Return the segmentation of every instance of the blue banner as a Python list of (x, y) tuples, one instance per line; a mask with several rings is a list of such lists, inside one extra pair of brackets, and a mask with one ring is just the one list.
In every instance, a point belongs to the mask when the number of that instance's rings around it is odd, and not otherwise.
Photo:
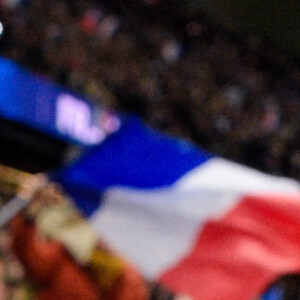
[(120, 124), (120, 120), (117, 116), (60, 86), (37, 76), (33, 75), (12, 61), (4, 58), (0, 58), (0, 117), (17, 122), (58, 138), (74, 143), (84, 145), (95, 145), (101, 143), (107, 135), (117, 130)]

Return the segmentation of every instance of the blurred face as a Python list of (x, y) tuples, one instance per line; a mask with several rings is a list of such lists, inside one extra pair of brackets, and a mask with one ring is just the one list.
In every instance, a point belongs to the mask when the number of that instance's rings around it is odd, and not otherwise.
[(53, 205), (62, 203), (64, 201), (64, 197), (62, 193), (60, 186), (54, 183), (50, 183), (45, 187), (39, 190), (36, 195), (34, 200), (38, 202), (41, 202), (41, 204), (48, 205)]
[(26, 210), (29, 215), (34, 218), (38, 215), (41, 210), (42, 209), (48, 206), (51, 206), (58, 205), (64, 202), (64, 197), (62, 192), (60, 188), (57, 184), (51, 183), (46, 186), (41, 188), (34, 194), (33, 199), (30, 203)]

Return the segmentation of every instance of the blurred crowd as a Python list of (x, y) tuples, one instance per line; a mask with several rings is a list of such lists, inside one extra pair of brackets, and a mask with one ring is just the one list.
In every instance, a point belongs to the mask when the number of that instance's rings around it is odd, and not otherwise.
[(36, 1), (0, 0), (0, 19), (4, 28), (0, 41), (0, 54), (13, 59), (39, 74), (69, 87), (113, 109), (123, 109), (137, 112), (151, 125), (164, 131), (194, 142), (213, 153), (257, 168), (271, 173), (290, 176), (300, 180), (300, 87), (300, 67), (296, 61), (261, 38), (249, 33), (235, 33), (210, 23), (205, 15), (189, 18), (177, 4), (175, 13), (168, 1), (160, 0), (111, 1), (65, 0), (40, 0)]
[[(31, 284), (25, 274), (23, 267), (12, 252), (10, 248), (10, 236), (5, 228), (0, 228), (0, 300), (32, 300), (34, 296), (34, 292)], [(0, 164), (0, 207), (15, 195), (17, 187), (25, 180), (29, 174), (6, 167)]]
[(23, 267), (13, 254), (11, 252), (9, 248), (9, 238), (7, 232), (4, 230), (0, 230), (0, 243), (1, 247), (0, 258), (0, 300), (32, 300), (34, 296), (34, 291), (32, 286), (28, 279), (25, 275)]

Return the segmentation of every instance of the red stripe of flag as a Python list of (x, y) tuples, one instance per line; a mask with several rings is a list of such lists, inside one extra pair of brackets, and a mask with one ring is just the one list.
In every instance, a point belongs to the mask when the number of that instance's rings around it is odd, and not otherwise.
[(300, 272), (300, 196), (281, 196), (266, 195), (262, 196), (245, 196), (235, 208), (222, 218), (209, 221), (202, 229), (192, 250), (180, 263), (163, 274), (160, 279), (161, 283), (174, 291), (191, 296), (195, 299), (216, 300), (238, 300), (251, 299), (264, 291), (268, 285), (282, 275), (293, 272)]

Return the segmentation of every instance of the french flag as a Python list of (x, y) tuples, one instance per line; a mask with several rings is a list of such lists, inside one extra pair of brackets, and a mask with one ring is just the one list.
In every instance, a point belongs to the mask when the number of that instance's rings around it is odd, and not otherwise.
[(296, 181), (286, 178), (271, 176), (244, 166), (211, 155), (189, 143), (168, 136), (149, 128), (136, 116), (129, 116), (123, 121), (119, 130), (98, 146), (90, 150), (75, 162), (53, 173), (52, 178), (61, 184), (74, 200), (76, 205), (87, 217), (102, 239), (137, 267), (147, 279), (157, 281), (170, 290), (196, 299), (215, 300), (228, 300), (255, 299), (265, 291), (268, 286), (282, 275), (300, 272), (300, 186)]

